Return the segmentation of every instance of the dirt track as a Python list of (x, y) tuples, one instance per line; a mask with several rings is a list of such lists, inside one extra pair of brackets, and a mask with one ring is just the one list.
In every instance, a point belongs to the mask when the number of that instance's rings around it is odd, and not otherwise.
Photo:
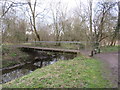
[[(118, 54), (120, 54), (120, 51), (119, 53), (117, 52), (107, 52), (109, 53), (104, 53), (96, 54), (92, 57), (94, 58), (101, 61), (102, 63), (102, 69), (104, 78), (110, 81), (112, 85), (113, 88), (118, 87), (118, 81), (120, 86), (120, 80), (118, 80), (118, 78), (119, 77), (118, 74), (119, 76), (120, 75), (120, 71), (119, 70), (119, 74), (118, 73)], [(90, 52), (88, 51), (81, 51), (82, 54), (88, 56), (89, 56)]]
[(103, 74), (105, 78), (111, 82), (113, 88), (114, 87), (118, 87), (118, 52), (112, 52), (110, 53), (105, 53), (97, 54), (93, 57), (95, 58), (101, 61), (102, 61), (103, 65), (102, 63), (103, 66), (102, 68), (103, 70)]

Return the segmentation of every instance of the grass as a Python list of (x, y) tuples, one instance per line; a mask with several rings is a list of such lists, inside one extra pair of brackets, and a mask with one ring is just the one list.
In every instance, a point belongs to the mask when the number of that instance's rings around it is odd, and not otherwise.
[(102, 88), (109, 87), (109, 85), (108, 81), (104, 80), (102, 76), (101, 67), (100, 62), (94, 59), (81, 56), (82, 57), (77, 57), (73, 59), (68, 61), (69, 60), (61, 60), (53, 64), (40, 69), (38, 69), (31, 73), (22, 77), (9, 82), (5, 84), (3, 84), (3, 88)]
[(11, 47), (7, 45), (3, 45), (2, 48), (2, 68), (12, 66), (16, 64), (18, 64), (22, 63), (27, 60), (29, 56), (27, 56), (29, 55), (25, 53), (21, 51), (20, 50), (20, 49), (13, 47)]
[(78, 48), (83, 49), (85, 48), (85, 45), (84, 44), (80, 44), (70, 43), (61, 43), (60, 45), (56, 45), (56, 43), (43, 43), (39, 44), (41, 43), (37, 43), (34, 45), (31, 46), (41, 47), (54, 48), (68, 49), (78, 50)]
[(120, 46), (120, 45), (116, 46), (106, 46), (101, 48), (102, 52), (115, 52), (119, 50)]
[(20, 64), (16, 61), (8, 60), (2, 60), (2, 68), (3, 68), (15, 65), (16, 64)]

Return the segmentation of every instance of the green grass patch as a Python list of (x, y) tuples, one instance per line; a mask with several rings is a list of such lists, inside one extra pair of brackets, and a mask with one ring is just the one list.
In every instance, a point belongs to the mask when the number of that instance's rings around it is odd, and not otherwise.
[(15, 47), (11, 47), (8, 45), (3, 45), (2, 48), (2, 68), (12, 66), (16, 64), (19, 64), (24, 62), (28, 60), (29, 55), (27, 53), (20, 51), (21, 50)]
[(59, 45), (59, 48), (68, 49), (77, 49), (77, 45), (75, 44), (66, 43), (62, 43), (60, 47)]
[(19, 63), (17, 61), (9, 60), (2, 60), (2, 68), (13, 66), (14, 65)]
[(109, 46), (101, 47), (102, 52), (115, 52), (119, 50), (120, 46), (120, 45), (116, 46)]
[(100, 63), (98, 60), (93, 59), (81, 56), (82, 57), (77, 57), (73, 59), (68, 61), (69, 60), (62, 60), (57, 62), (53, 64), (40, 69), (38, 69), (31, 73), (22, 77), (9, 82), (5, 84), (3, 84), (3, 88), (102, 88), (109, 87), (109, 82), (103, 79), (101, 70)]

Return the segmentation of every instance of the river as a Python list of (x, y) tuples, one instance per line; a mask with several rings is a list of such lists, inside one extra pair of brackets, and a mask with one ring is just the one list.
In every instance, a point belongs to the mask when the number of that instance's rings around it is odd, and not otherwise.
[(29, 62), (27, 62), (24, 64), (15, 68), (6, 70), (2, 70), (2, 75), (0, 77), (2, 79), (0, 83), (3, 84), (1, 83), (5, 83), (15, 79), (23, 76), (30, 73), (39, 68), (41, 68), (54, 63), (60, 60), (69, 60), (74, 58), (75, 56), (76, 58), (76, 54), (68, 53), (51, 52), (38, 51), (34, 51), (32, 52), (28, 52), (26, 53), (30, 54)]

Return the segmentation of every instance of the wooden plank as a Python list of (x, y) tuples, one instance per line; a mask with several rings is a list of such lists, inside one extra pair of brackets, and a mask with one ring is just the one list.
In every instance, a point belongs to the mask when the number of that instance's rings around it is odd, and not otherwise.
[(78, 50), (73, 50), (63, 49), (51, 48), (47, 48), (39, 47), (35, 47), (23, 46), (19, 46), (22, 48), (26, 48), (39, 50), (48, 51), (54, 51), (63, 52), (76, 53), (80, 53), (80, 51)]

